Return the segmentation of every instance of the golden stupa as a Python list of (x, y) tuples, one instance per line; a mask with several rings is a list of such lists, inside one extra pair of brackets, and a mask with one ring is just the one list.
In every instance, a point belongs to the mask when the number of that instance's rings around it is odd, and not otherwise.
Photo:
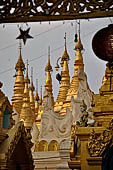
[(29, 81), (28, 72), (28, 64), (27, 62), (27, 67), (25, 79), (24, 78), (25, 85), (23, 97), (23, 102), (20, 115), (20, 121), (23, 121), (24, 123), (24, 125), (26, 129), (30, 129), (31, 131), (33, 123), (35, 116), (34, 112), (32, 110), (30, 101), (29, 90), (28, 86), (30, 79)]
[[(48, 169), (50, 169), (50, 162), (53, 166), (54, 161), (49, 159), (50, 151), (54, 154), (62, 152), (66, 152), (62, 148), (67, 145), (59, 145), (66, 142), (65, 131), (69, 124), (66, 124), (60, 131), (60, 126), (64, 123), (63, 121), (66, 116), (73, 113), (74, 114), (78, 108), (82, 114), (79, 117), (79, 121), (74, 122), (74, 117), (70, 124), (71, 133), (67, 136), (70, 141), (70, 148), (67, 149), (70, 153), (70, 159), (65, 160), (68, 165), (70, 169), (83, 170), (100, 170), (105, 167), (109, 163), (107, 159), (109, 156), (109, 150), (112, 150), (113, 126), (113, 83), (112, 79), (113, 77), (112, 70), (107, 62), (104, 77), (102, 81), (102, 85), (99, 90), (99, 94), (95, 94), (90, 91), (88, 84), (86, 75), (84, 71), (84, 66), (83, 57), (82, 53), (83, 47), (81, 40), (80, 30), (79, 28), (78, 39), (75, 47), (76, 55), (75, 53), (74, 72), (71, 83), (70, 84), (69, 66), (68, 66), (70, 58), (67, 51), (66, 33), (64, 39), (65, 39), (64, 52), (61, 58), (62, 68), (60, 85), (59, 90), (56, 101), (54, 101), (53, 92), (52, 78), (51, 73), (53, 70), (50, 61), (50, 46), (48, 52), (48, 61), (45, 67), (46, 76), (44, 88), (44, 95), (42, 95), (42, 87), (41, 85), (40, 100), (38, 94), (38, 81), (36, 84), (36, 92), (34, 97), (33, 72), (31, 69), (31, 80), (29, 80), (28, 73), (28, 63), (26, 73), (25, 79), (23, 72), (25, 68), (21, 53), (21, 43), (19, 48), (20, 54), (16, 66), (16, 78), (14, 86), (14, 94), (12, 98), (12, 105), (16, 115), (18, 112), (18, 120), (20, 125), (15, 124), (17, 128), (24, 126), (26, 135), (30, 141), (31, 137), (30, 133), (35, 134), (33, 127), (33, 125), (35, 122), (40, 132), (37, 138), (34, 144), (35, 148), (33, 151), (33, 156), (40, 155), (45, 154), (48, 159), (44, 162), (49, 163)], [(38, 167), (38, 163), (43, 167), (44, 161), (38, 159), (38, 157), (35, 157), (34, 160), (36, 168)], [(59, 135), (54, 139), (50, 136), (56, 129), (56, 135), (59, 130), (61, 135), (63, 134), (64, 139)], [(91, 104), (89, 108), (85, 100), (86, 90)], [(42, 133), (43, 129), (46, 137), (45, 139)], [(110, 164), (113, 164), (111, 158), (109, 158)], [(93, 124), (87, 122), (93, 120)], [(76, 105), (79, 100), (79, 107)], [(63, 161), (59, 162), (64, 166)], [(81, 79), (83, 75), (86, 79)], [(57, 124), (58, 128), (54, 129)], [(91, 96), (89, 95), (89, 91), (91, 92)], [(50, 128), (48, 121), (50, 120)], [(58, 123), (62, 120), (62, 124)], [(10, 121), (14, 124), (11, 118)], [(59, 153), (58, 158), (61, 158)], [(47, 105), (44, 104), (48, 101)], [(85, 85), (86, 89), (83, 89)], [(42, 140), (40, 135), (40, 134), (42, 135)], [(36, 160), (40, 161), (37, 163)], [(51, 116), (51, 118), (47, 116)], [(44, 119), (46, 120), (44, 123)], [(59, 139), (63, 139), (63, 141)]]
[[(51, 97), (51, 101), (53, 107), (54, 105), (54, 101), (52, 89), (52, 83), (51, 72), (53, 71), (52, 68), (51, 64), (50, 63), (50, 47), (48, 47), (48, 62), (45, 68), (46, 75), (45, 86), (45, 87), (44, 91), (48, 90), (47, 91)], [(41, 115), (43, 114), (43, 101), (45, 100), (45, 96), (44, 95), (42, 100), (42, 87), (41, 85), (41, 90), (40, 95), (41, 93), (39, 104), (38, 114), (36, 120), (37, 125), (40, 130)]]
[(66, 99), (68, 90), (70, 85), (70, 78), (68, 65), (69, 57), (67, 50), (66, 43), (66, 32), (65, 35), (64, 39), (65, 39), (64, 53), (61, 58), (62, 65), (61, 80), (59, 91), (54, 107), (54, 110), (57, 112), (59, 112), (61, 109)]
[(22, 58), (21, 49), (21, 43), (20, 41), (19, 50), (19, 55), (18, 60), (15, 67), (16, 71), (16, 78), (14, 86), (14, 93), (12, 97), (12, 104), (16, 111), (20, 114), (21, 109), (22, 105), (23, 94), (24, 90), (24, 75), (25, 65)]

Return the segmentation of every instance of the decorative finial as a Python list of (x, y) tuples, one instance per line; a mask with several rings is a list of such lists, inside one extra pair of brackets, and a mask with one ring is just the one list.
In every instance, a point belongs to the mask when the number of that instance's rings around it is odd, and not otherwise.
[(16, 71), (20, 70), (19, 69), (23, 71), (25, 70), (25, 65), (23, 61), (21, 51), (22, 47), (21, 40), (19, 40), (19, 55), (18, 60), (15, 67)]
[(40, 91), (40, 99), (39, 104), (42, 105), (42, 86), (41, 84)]
[(48, 63), (50, 59), (50, 46), (48, 46)]
[(31, 81), (29, 89), (30, 88), (33, 92), (35, 88), (34, 89), (33, 80), (33, 67), (31, 67)]
[[(74, 42), (77, 43), (78, 39), (78, 35), (79, 33), (79, 38), (80, 36), (80, 19), (78, 23), (76, 20), (75, 31), (75, 37)], [(78, 33), (77, 32), (77, 23), (79, 27), (78, 29)]]
[(64, 38), (65, 44), (64, 53), (61, 58), (61, 64), (60, 62), (62, 68), (64, 61), (65, 60), (69, 61), (67, 60), (69, 60), (69, 56), (67, 52), (66, 43), (66, 31), (65, 34)]
[(75, 49), (73, 50), (79, 50), (77, 49), (82, 50), (83, 50), (83, 46), (81, 42), (80, 35), (80, 19), (78, 23), (79, 27), (79, 31), (78, 29), (79, 36), (78, 34), (78, 40), (75, 46)]
[(26, 65), (26, 72), (25, 83), (30, 83), (30, 81), (28, 75), (28, 69), (29, 63), (28, 65), (28, 60), (27, 58)]
[(48, 72), (52, 72), (53, 71), (52, 67), (50, 63), (50, 45), (48, 48), (48, 63), (45, 68), (45, 71)]
[(35, 97), (34, 97), (36, 101), (39, 101), (38, 90), (38, 79), (36, 79), (36, 92)]
[(74, 41), (76, 44), (78, 39), (77, 28), (77, 20), (75, 23), (75, 37)]
[(79, 27), (79, 30), (78, 31), (80, 35), (80, 18), (78, 23)]
[(65, 33), (64, 39), (65, 41), (65, 51), (66, 49), (66, 31)]
[(24, 80), (25, 84), (24, 93), (27, 93), (27, 98), (29, 95), (29, 90), (28, 85), (30, 82), (28, 75), (28, 61), (27, 59), (26, 66), (26, 75)]

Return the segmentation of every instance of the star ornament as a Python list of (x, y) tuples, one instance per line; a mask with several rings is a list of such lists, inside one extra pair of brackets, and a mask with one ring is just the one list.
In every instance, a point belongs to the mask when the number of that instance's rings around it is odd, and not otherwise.
[(26, 40), (29, 39), (34, 38), (30, 35), (29, 34), (30, 28), (26, 29), (28, 30), (23, 30), (20, 28), (19, 27), (20, 33), (20, 35), (15, 39), (22, 39), (25, 46), (26, 42)]

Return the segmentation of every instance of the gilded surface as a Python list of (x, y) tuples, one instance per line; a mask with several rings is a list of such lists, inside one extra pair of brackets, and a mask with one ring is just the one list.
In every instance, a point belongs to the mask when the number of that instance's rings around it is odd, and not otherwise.
[[(67, 50), (66, 43), (66, 32), (65, 34), (65, 38), (64, 36), (65, 42), (65, 44), (64, 53), (61, 58), (61, 61), (63, 61), (63, 63), (61, 75), (61, 81), (60, 85), (61, 83), (59, 90), (59, 91), (56, 102), (62, 102), (62, 106), (63, 104), (63, 103), (66, 99), (67, 94), (70, 84), (70, 78), (68, 65), (69, 57)], [(56, 107), (59, 107), (57, 105), (56, 103)]]
[(45, 140), (41, 140), (43, 141), (38, 142), (40, 141), (36, 141), (35, 146), (34, 152), (43, 151), (58, 151), (59, 149), (59, 143), (55, 140), (50, 141), (50, 143), (49, 143)]
[(15, 76), (16, 76), (14, 87), (14, 93), (12, 97), (12, 104), (18, 114), (20, 114), (23, 101), (22, 102), (23, 97), (24, 87), (24, 75), (23, 73), (25, 69), (25, 65), (22, 58), (21, 49), (21, 44), (18, 46), (20, 46), (19, 53), (18, 60), (15, 67), (16, 72)]
[(64, 0), (23, 0), (0, 0), (0, 19), (1, 23), (8, 22), (21, 22), (40, 21), (59, 20), (69, 19), (86, 18), (104, 17), (113, 16), (113, 1), (111, 0)]
[(28, 86), (29, 81), (28, 74), (28, 69), (27, 67), (26, 76), (24, 80), (25, 81), (25, 85), (23, 97), (23, 102), (21, 111), (20, 116), (20, 120), (24, 122), (24, 125), (26, 129), (32, 129), (34, 119), (35, 115), (35, 113), (33, 113), (30, 105), (29, 89)]
[(108, 64), (106, 64), (106, 68), (104, 78), (102, 82), (102, 85), (100, 89), (99, 90), (99, 95), (97, 96), (94, 95), (93, 98), (93, 103), (94, 105), (93, 110), (93, 114), (95, 121), (99, 123), (101, 125), (105, 127), (106, 127), (106, 126), (110, 121), (113, 117), (113, 102), (112, 98), (113, 94), (113, 82), (111, 80), (113, 77), (112, 73), (111, 75), (112, 70), (109, 69)]
[[(45, 90), (46, 90), (50, 93), (51, 97), (52, 106), (53, 104), (54, 106), (54, 101), (52, 89), (52, 83), (51, 72), (53, 71), (52, 68), (50, 61), (50, 46), (48, 49), (48, 62), (45, 68), (46, 74), (45, 88)], [(45, 96), (47, 95), (46, 93)]]
[(32, 160), (31, 150), (30, 149), (32, 146), (32, 144), (29, 138), (30, 137), (28, 137), (23, 124), (22, 122), (19, 122), (15, 127), (8, 132), (9, 138), (7, 138), (5, 142), (1, 145), (1, 153), (4, 153), (4, 151), (6, 156), (5, 157), (6, 161), (9, 161), (10, 160), (12, 155), (14, 152), (15, 148), (16, 148), (18, 143), (21, 137), (22, 139), (23, 137), (24, 144), (25, 142), (26, 151), (29, 156), (29, 160)]
[(102, 154), (110, 143), (112, 139), (113, 133), (113, 118), (107, 127), (100, 136), (97, 136), (94, 130), (92, 132), (90, 136), (88, 144), (88, 149), (91, 157), (92, 156), (101, 156)]

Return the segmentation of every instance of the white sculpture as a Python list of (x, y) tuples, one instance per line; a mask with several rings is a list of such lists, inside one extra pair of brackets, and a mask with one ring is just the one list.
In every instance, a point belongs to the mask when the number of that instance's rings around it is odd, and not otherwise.
[(86, 73), (81, 69), (79, 67), (78, 71), (78, 75), (79, 81), (80, 81), (78, 90), (77, 95), (77, 100), (82, 100), (80, 101), (84, 100), (84, 101), (87, 106), (87, 110), (90, 106), (91, 108), (91, 103), (93, 92), (90, 90), (88, 85)]
[(60, 138), (66, 138), (70, 136), (71, 131), (72, 119), (72, 115), (69, 109), (67, 109), (67, 114), (65, 115), (60, 115), (57, 113), (55, 113), (51, 104), (51, 97), (46, 89), (44, 93), (45, 97), (44, 95), (43, 108), (43, 113), (41, 118), (40, 133), (40, 138), (49, 138), (53, 139)]
[[(32, 139), (33, 145), (35, 143), (39, 134), (39, 132), (38, 128), (36, 124), (36, 121), (35, 123), (34, 121), (33, 126), (31, 130)], [(32, 147), (32, 151), (33, 150), (35, 145)]]
[(93, 93), (92, 92), (89, 88), (87, 81), (87, 77), (85, 73), (82, 69), (79, 68), (78, 70), (79, 86), (77, 93), (77, 97), (75, 101), (74, 97), (71, 98), (71, 107), (73, 118), (73, 123), (76, 124), (76, 122), (80, 122), (80, 119), (83, 113), (82, 112), (81, 104), (84, 100), (84, 104), (85, 103), (87, 107), (86, 110), (90, 116), (88, 119), (88, 123), (90, 124), (91, 123), (94, 123), (94, 121), (92, 122), (91, 117), (91, 102)]
[(80, 121), (80, 117), (82, 116), (82, 111), (81, 113), (80, 107), (81, 101), (76, 99), (76, 101), (72, 95), (71, 102), (71, 107), (73, 118), (73, 124), (77, 124), (75, 123)]

